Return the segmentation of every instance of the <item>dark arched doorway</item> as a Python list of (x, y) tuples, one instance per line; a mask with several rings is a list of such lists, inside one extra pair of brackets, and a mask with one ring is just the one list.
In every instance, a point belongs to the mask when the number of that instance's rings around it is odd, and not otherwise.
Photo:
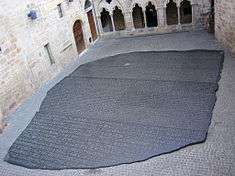
[(190, 1), (186, 0), (183, 0), (180, 4), (180, 22), (181, 24), (192, 23), (192, 7)]
[(134, 26), (136, 29), (139, 28), (143, 28), (145, 27), (144, 16), (142, 9), (138, 4), (135, 4), (135, 7), (133, 9), (132, 14)]
[(153, 5), (150, 1), (146, 7), (146, 12), (145, 10), (147, 25), (147, 27), (157, 27), (158, 23), (157, 18), (157, 12), (154, 5)]
[(167, 4), (166, 11), (167, 25), (173, 25), (178, 24), (178, 14), (177, 7), (176, 3), (172, 0), (169, 0), (171, 1)]
[(77, 49), (78, 53), (80, 54), (85, 48), (85, 43), (83, 34), (82, 23), (80, 20), (78, 20), (74, 23), (73, 30), (74, 36)]
[(113, 29), (111, 17), (108, 11), (105, 11), (107, 10), (103, 8), (103, 11), (101, 13), (101, 19), (102, 27), (104, 32), (109, 32), (113, 31)]
[(88, 22), (89, 22), (90, 29), (92, 36), (93, 41), (95, 41), (97, 38), (97, 34), (96, 27), (93, 15), (92, 4), (90, 0), (86, 0), (85, 3), (85, 7), (84, 7), (87, 13)]
[(124, 16), (122, 12), (122, 10), (121, 10), (116, 6), (114, 11), (113, 12), (113, 17), (115, 29), (117, 31), (124, 30), (125, 28), (125, 21)]

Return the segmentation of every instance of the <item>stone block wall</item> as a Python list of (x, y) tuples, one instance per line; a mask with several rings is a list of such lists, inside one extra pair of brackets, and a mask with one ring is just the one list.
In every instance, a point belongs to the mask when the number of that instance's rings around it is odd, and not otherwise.
[(216, 38), (226, 46), (229, 47), (235, 54), (235, 1), (233, 0), (215, 0), (215, 32)]
[[(91, 35), (89, 24), (84, 8), (85, 0), (75, 0), (72, 2), (61, 0), (16, 0), (12, 1), (6, 0), (1, 0), (0, 3), (0, 130), (4, 127), (3, 123), (3, 119), (9, 112), (13, 111), (28, 97), (46, 81), (51, 79), (63, 69), (66, 64), (71, 62), (74, 58), (78, 58), (78, 54), (73, 33), (73, 25), (76, 20), (81, 20), (86, 48), (90, 45), (89, 39)], [(52, 65), (44, 47), (48, 43), (49, 43), (53, 59), (56, 62)], [(33, 20), (29, 19), (27, 15), (31, 9), (37, 12), (37, 19)], [(63, 14), (62, 18), (59, 17), (57, 4), (61, 3)]]
[[(192, 18), (191, 22), (186, 24), (182, 24), (179, 22), (180, 16), (180, 7), (183, 0), (173, 0), (177, 6), (177, 11), (179, 19), (177, 21), (178, 24), (171, 25), (167, 25), (166, 7), (170, 0), (154, 0), (148, 1), (150, 0), (120, 0), (118, 1), (114, 0), (110, 3), (107, 3), (106, 0), (102, 0), (98, 1), (94, 1), (97, 13), (100, 31), (101, 31), (101, 35), (105, 36), (108, 35), (112, 35), (116, 33), (123, 35), (130, 35), (142, 33), (161, 33), (181, 31), (188, 30), (203, 29), (203, 15), (209, 12), (210, 8), (210, 0), (188, 0), (191, 6), (192, 14)], [(121, 9), (125, 19), (126, 26), (126, 30), (120, 31), (115, 31), (109, 32), (103, 31), (101, 23), (101, 13), (104, 8), (109, 12), (113, 22), (113, 11), (116, 6)], [(157, 12), (157, 16), (158, 26), (156, 27), (149, 27), (151, 28), (146, 27), (135, 29), (132, 15), (133, 9), (136, 4), (141, 7), (144, 17), (144, 23), (147, 24), (146, 15), (145, 16), (146, 7), (150, 1), (154, 6)], [(114, 24), (113, 27), (114, 29)]]
[[(73, 32), (73, 26), (76, 20), (80, 20), (82, 24), (83, 32), (86, 48), (90, 45), (91, 32), (86, 12), (91, 9), (85, 9), (85, 0), (74, 0), (70, 2), (67, 0), (18, 0), (11, 1), (7, 0), (1, 0), (0, 3), (0, 129), (4, 128), (3, 118), (17, 107), (46, 81), (51, 79), (61, 71), (67, 63), (70, 63), (73, 59), (78, 57), (78, 54)], [(210, 0), (189, 0), (192, 6), (193, 15), (191, 24), (178, 24), (170, 26), (166, 24), (166, 5), (170, 0), (151, 0), (157, 11), (158, 27), (150, 28), (134, 29), (132, 14), (132, 10), (136, 2), (144, 9), (150, 0), (112, 0), (110, 5), (104, 0), (93, 0), (94, 5), (93, 14), (96, 10), (97, 18), (97, 25), (103, 36), (105, 35), (102, 31), (100, 16), (101, 8), (105, 8), (112, 14), (116, 5), (121, 9), (124, 16), (125, 22), (126, 30), (122, 31), (110, 32), (113, 34), (122, 34), (126, 35), (142, 33), (161, 33), (186, 30), (192, 30), (201, 25), (201, 19), (203, 14), (209, 12)], [(27, 17), (27, 15), (31, 9), (37, 12), (37, 19), (32, 20)], [(52, 58), (55, 63), (51, 65), (51, 61), (45, 50), (45, 46), (49, 43)], [(223, 39), (230, 34), (234, 33), (230, 30), (226, 30), (223, 34), (216, 36)], [(63, 15), (60, 19), (57, 4), (61, 4)], [(177, 4), (178, 10), (182, 0), (174, 0)], [(225, 25), (227, 29), (231, 29), (234, 23)], [(232, 0), (227, 0), (227, 4), (231, 9)], [(219, 11), (222, 16), (226, 6)], [(227, 42), (231, 44), (231, 39), (227, 37)], [(217, 28), (217, 31), (223, 31), (223, 28)], [(222, 18), (221, 16), (221, 21), (227, 21)], [(234, 17), (229, 16), (230, 20)], [(230, 12), (234, 11), (234, 7)]]

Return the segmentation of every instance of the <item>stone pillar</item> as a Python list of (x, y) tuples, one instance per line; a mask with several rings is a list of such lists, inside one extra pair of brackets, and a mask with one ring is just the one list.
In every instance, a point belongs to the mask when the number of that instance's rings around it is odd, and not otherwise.
[(163, 14), (164, 26), (167, 26), (167, 20), (166, 11), (166, 7), (163, 7)]
[(97, 16), (98, 20), (97, 19), (98, 25), (98, 27), (101, 35), (104, 33), (101, 21), (101, 16)]
[(147, 28), (147, 19), (146, 14), (144, 9), (143, 12), (144, 18), (145, 28)]
[(180, 5), (177, 6), (178, 19), (178, 25), (181, 25), (180, 21), (181, 17), (180, 12)]
[(116, 31), (115, 28), (113, 17), (113, 14), (110, 14), (111, 18), (111, 19), (113, 30), (114, 33)]
[(131, 31), (134, 30), (134, 25), (132, 16), (132, 12), (125, 12), (124, 15), (125, 19), (125, 23), (126, 29), (127, 31)]
[(178, 24), (177, 29), (180, 30), (182, 29), (180, 19), (181, 19), (180, 8), (180, 4), (177, 5), (178, 21)]
[(192, 4), (192, 24), (195, 25), (197, 21), (197, 18), (199, 14), (198, 13), (198, 4)]
[(159, 27), (163, 27), (166, 26), (166, 7), (161, 7), (157, 9), (158, 19), (158, 25)]

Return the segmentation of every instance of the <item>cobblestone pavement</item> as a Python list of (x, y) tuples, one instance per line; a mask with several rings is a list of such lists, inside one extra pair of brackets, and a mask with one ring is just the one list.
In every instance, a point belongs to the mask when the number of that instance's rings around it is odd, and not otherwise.
[(32, 170), (9, 164), (3, 161), (4, 156), (11, 145), (17, 137), (24, 129), (30, 121), (39, 107), (48, 90), (65, 76), (72, 72), (80, 64), (107, 56), (133, 51), (164, 50), (179, 50), (202, 49), (222, 49), (212, 35), (208, 34), (203, 31), (195, 31), (193, 32), (186, 32), (170, 34), (113, 39), (102, 39), (98, 41), (74, 63), (67, 66), (63, 72), (59, 74), (56, 78), (48, 82), (43, 86), (31, 97), (14, 113), (8, 117), (8, 126), (5, 131), (0, 137), (0, 176), (42, 176), (46, 175), (51, 176), (145, 176), (165, 175), (190, 176), (208, 176), (230, 176), (235, 175), (235, 168), (234, 166), (235, 160), (234, 138), (235, 130), (235, 57), (225, 48), (225, 61), (221, 79), (219, 83), (220, 87), (217, 93), (217, 100), (214, 111), (211, 125), (208, 133), (208, 137), (205, 143), (189, 146), (174, 152), (153, 158), (146, 161), (112, 167), (93, 170), (62, 170), (58, 171)]

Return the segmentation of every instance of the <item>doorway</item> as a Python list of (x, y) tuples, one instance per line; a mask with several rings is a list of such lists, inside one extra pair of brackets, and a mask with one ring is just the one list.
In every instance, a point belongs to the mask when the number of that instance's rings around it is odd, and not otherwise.
[(106, 9), (103, 8), (103, 11), (101, 13), (101, 21), (102, 27), (104, 32), (109, 32), (113, 31), (113, 27), (111, 17), (109, 13)]
[(158, 23), (157, 18), (157, 12), (154, 5), (153, 5), (150, 1), (146, 7), (146, 11), (145, 11), (147, 23), (147, 27), (157, 27)]
[(85, 48), (85, 43), (83, 33), (82, 24), (80, 20), (78, 20), (74, 23), (73, 30), (74, 36), (77, 49), (78, 53), (80, 54)]
[(117, 31), (124, 30), (125, 28), (125, 21), (124, 16), (121, 9), (120, 9), (116, 6), (114, 11), (113, 12), (113, 17), (115, 29)]
[(97, 34), (96, 27), (93, 15), (93, 11), (91, 10), (87, 12), (87, 15), (90, 28), (92, 36), (93, 41), (95, 41), (97, 38)]
[(138, 4), (135, 4), (135, 6), (132, 11), (133, 22), (134, 24), (135, 29), (142, 28), (144, 28), (145, 27), (144, 16), (142, 9)]

